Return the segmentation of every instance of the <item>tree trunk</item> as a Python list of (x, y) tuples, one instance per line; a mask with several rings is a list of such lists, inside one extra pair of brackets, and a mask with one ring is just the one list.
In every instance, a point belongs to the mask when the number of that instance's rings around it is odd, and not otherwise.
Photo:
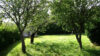
[(80, 34), (76, 34), (76, 38), (79, 44), (80, 48), (81, 50), (82, 48), (82, 43), (81, 38), (81, 34), (79, 35)]
[(26, 53), (26, 49), (24, 40), (23, 33), (20, 33), (20, 36), (22, 44), (22, 52), (25, 53)]
[(32, 33), (31, 38), (31, 42), (29, 43), (33, 44), (34, 42), (35, 33)]

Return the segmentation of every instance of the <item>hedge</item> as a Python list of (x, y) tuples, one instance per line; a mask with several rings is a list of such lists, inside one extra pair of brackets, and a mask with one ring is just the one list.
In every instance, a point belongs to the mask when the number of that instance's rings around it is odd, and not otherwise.
[(19, 34), (17, 29), (11, 29), (13, 30), (6, 29), (2, 27), (1, 29), (0, 27), (0, 51), (6, 48), (10, 45), (14, 43), (19, 40), (20, 40)]

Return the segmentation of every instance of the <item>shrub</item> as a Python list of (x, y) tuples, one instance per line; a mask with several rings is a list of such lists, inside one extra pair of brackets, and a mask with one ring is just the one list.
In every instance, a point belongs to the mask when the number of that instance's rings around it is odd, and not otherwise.
[[(14, 43), (20, 39), (19, 36), (18, 30), (16, 29), (11, 28), (13, 27), (6, 27), (6, 28), (3, 26), (1, 26), (0, 29), (0, 51), (6, 48), (10, 45)], [(11, 29), (12, 29), (12, 30), (11, 31)]]
[(89, 31), (88, 36), (92, 43), (95, 43), (96, 45), (100, 45), (100, 22), (97, 23), (95, 28)]

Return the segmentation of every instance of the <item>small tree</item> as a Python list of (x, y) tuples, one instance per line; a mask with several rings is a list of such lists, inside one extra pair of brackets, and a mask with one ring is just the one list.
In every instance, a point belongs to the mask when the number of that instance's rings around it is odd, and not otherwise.
[(37, 5), (39, 1), (35, 0), (1, 0), (0, 3), (1, 1), (2, 5), (0, 5), (1, 9), (3, 10), (4, 14), (5, 17), (11, 19), (16, 25), (19, 31), (21, 40), (22, 42), (22, 50), (25, 54), (26, 52), (25, 44), (24, 40), (23, 33), (26, 27), (32, 18), (35, 13), (36, 9), (36, 7), (39, 5)]
[(47, 12), (48, 12), (48, 9), (44, 10), (41, 11), (41, 13), (40, 11), (38, 15), (33, 18), (36, 20), (32, 20), (29, 25), (29, 27), (28, 27), (31, 32), (31, 37), (30, 42), (31, 44), (34, 43), (34, 38), (36, 33), (41, 32), (42, 32), (46, 31), (45, 27), (48, 25), (49, 21), (48, 15), (49, 16)]
[(31, 32), (31, 36), (30, 41), (31, 45), (34, 41), (34, 37), (37, 32), (41, 32), (45, 31), (45, 28), (48, 23), (49, 19), (48, 8), (49, 8), (48, 4), (49, 6), (49, 1), (47, 0), (39, 0), (38, 7), (36, 7), (37, 11), (36, 9), (34, 16), (33, 14), (33, 17), (28, 25), (29, 25), (27, 28), (27, 30)]

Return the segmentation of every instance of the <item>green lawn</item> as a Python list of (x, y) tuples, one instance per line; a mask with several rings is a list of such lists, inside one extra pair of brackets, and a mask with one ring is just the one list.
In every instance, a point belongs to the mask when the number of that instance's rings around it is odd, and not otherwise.
[(11, 46), (5, 51), (0, 54), (0, 56), (4, 55), (7, 56), (100, 56), (100, 47), (98, 46), (94, 46), (87, 37), (88, 36), (83, 35), (82, 38), (83, 46), (83, 50), (80, 50), (79, 46), (74, 35), (43, 35), (45, 36), (40, 36), (36, 38), (35, 39), (35, 44), (30, 44), (30, 39), (28, 38), (25, 39), (27, 53), (25, 54), (22, 53), (21, 48), (21, 42), (20, 41), (16, 43)]

